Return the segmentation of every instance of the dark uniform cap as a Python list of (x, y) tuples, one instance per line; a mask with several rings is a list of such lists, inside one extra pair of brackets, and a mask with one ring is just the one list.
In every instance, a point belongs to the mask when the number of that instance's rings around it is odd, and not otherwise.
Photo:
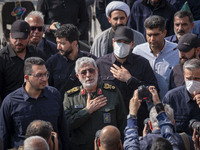
[(11, 32), (11, 37), (14, 39), (18, 38), (25, 39), (27, 38), (30, 33), (30, 25), (26, 22), (23, 20), (17, 20), (12, 24), (10, 34)]
[(117, 40), (123, 40), (130, 43), (131, 42), (134, 40), (133, 33), (132, 29), (126, 26), (119, 26), (115, 32), (114, 37), (115, 42)]
[(200, 40), (197, 36), (197, 35), (190, 33), (186, 33), (188, 34), (184, 34), (180, 39), (178, 43), (177, 49), (178, 49), (183, 52), (187, 52), (191, 50), (192, 48), (196, 48), (200, 46)]

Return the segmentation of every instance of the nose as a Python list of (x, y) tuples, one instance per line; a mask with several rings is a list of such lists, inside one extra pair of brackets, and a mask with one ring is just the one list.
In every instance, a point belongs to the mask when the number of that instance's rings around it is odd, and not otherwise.
[(57, 43), (57, 48), (58, 50), (62, 48), (61, 47), (59, 43)]
[(178, 30), (182, 30), (183, 28), (184, 27), (180, 24), (178, 27)]
[(120, 24), (122, 24), (122, 19), (118, 18), (117, 22), (118, 26)]

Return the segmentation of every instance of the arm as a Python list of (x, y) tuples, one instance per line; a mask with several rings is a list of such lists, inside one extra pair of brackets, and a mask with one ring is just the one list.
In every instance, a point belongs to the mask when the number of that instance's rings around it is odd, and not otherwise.
[(79, 18), (78, 17), (79, 21), (78, 26), (79, 31), (81, 34), (81, 35), (85, 32), (86, 32), (87, 29), (89, 24), (89, 20), (86, 6), (85, 1), (86, 0), (81, 0), (79, 1), (80, 3)]
[(125, 133), (124, 144), (123, 146), (125, 150), (139, 150), (139, 144), (138, 133), (137, 120), (136, 118), (138, 110), (141, 104), (140, 105), (141, 101), (138, 98), (138, 90), (135, 90), (134, 95), (131, 99), (130, 101), (129, 108), (129, 115), (130, 115), (134, 116), (127, 119), (127, 125), (125, 129)]
[(12, 128), (13, 123), (10, 115), (11, 113), (9, 107), (10, 109), (9, 103), (7, 98), (5, 98), (3, 103), (1, 107), (0, 118), (0, 139), (2, 139), (4, 147), (4, 149), (8, 149), (11, 148), (11, 135), (13, 127)]
[(58, 128), (58, 134), (59, 134), (62, 145), (62, 149), (65, 150), (69, 150), (69, 144), (70, 146), (69, 141), (69, 136), (67, 123), (65, 118), (63, 106), (60, 94), (57, 95), (59, 96), (57, 96), (60, 102), (60, 112), (58, 120), (58, 126), (57, 124)]

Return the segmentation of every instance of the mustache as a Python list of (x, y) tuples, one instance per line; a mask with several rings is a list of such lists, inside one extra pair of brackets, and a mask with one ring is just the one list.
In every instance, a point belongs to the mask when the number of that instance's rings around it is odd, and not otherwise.
[(185, 31), (183, 30), (181, 30), (177, 32), (178, 34), (183, 33), (185, 33)]
[(15, 45), (17, 46), (23, 46), (23, 44), (19, 43), (17, 44)]

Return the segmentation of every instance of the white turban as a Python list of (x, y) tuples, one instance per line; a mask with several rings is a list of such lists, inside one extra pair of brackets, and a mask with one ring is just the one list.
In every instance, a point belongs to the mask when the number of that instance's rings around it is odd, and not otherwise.
[(109, 3), (106, 8), (106, 16), (109, 17), (111, 12), (115, 10), (121, 10), (125, 12), (127, 16), (128, 17), (130, 13), (130, 9), (128, 5), (125, 3), (121, 1), (113, 1)]

